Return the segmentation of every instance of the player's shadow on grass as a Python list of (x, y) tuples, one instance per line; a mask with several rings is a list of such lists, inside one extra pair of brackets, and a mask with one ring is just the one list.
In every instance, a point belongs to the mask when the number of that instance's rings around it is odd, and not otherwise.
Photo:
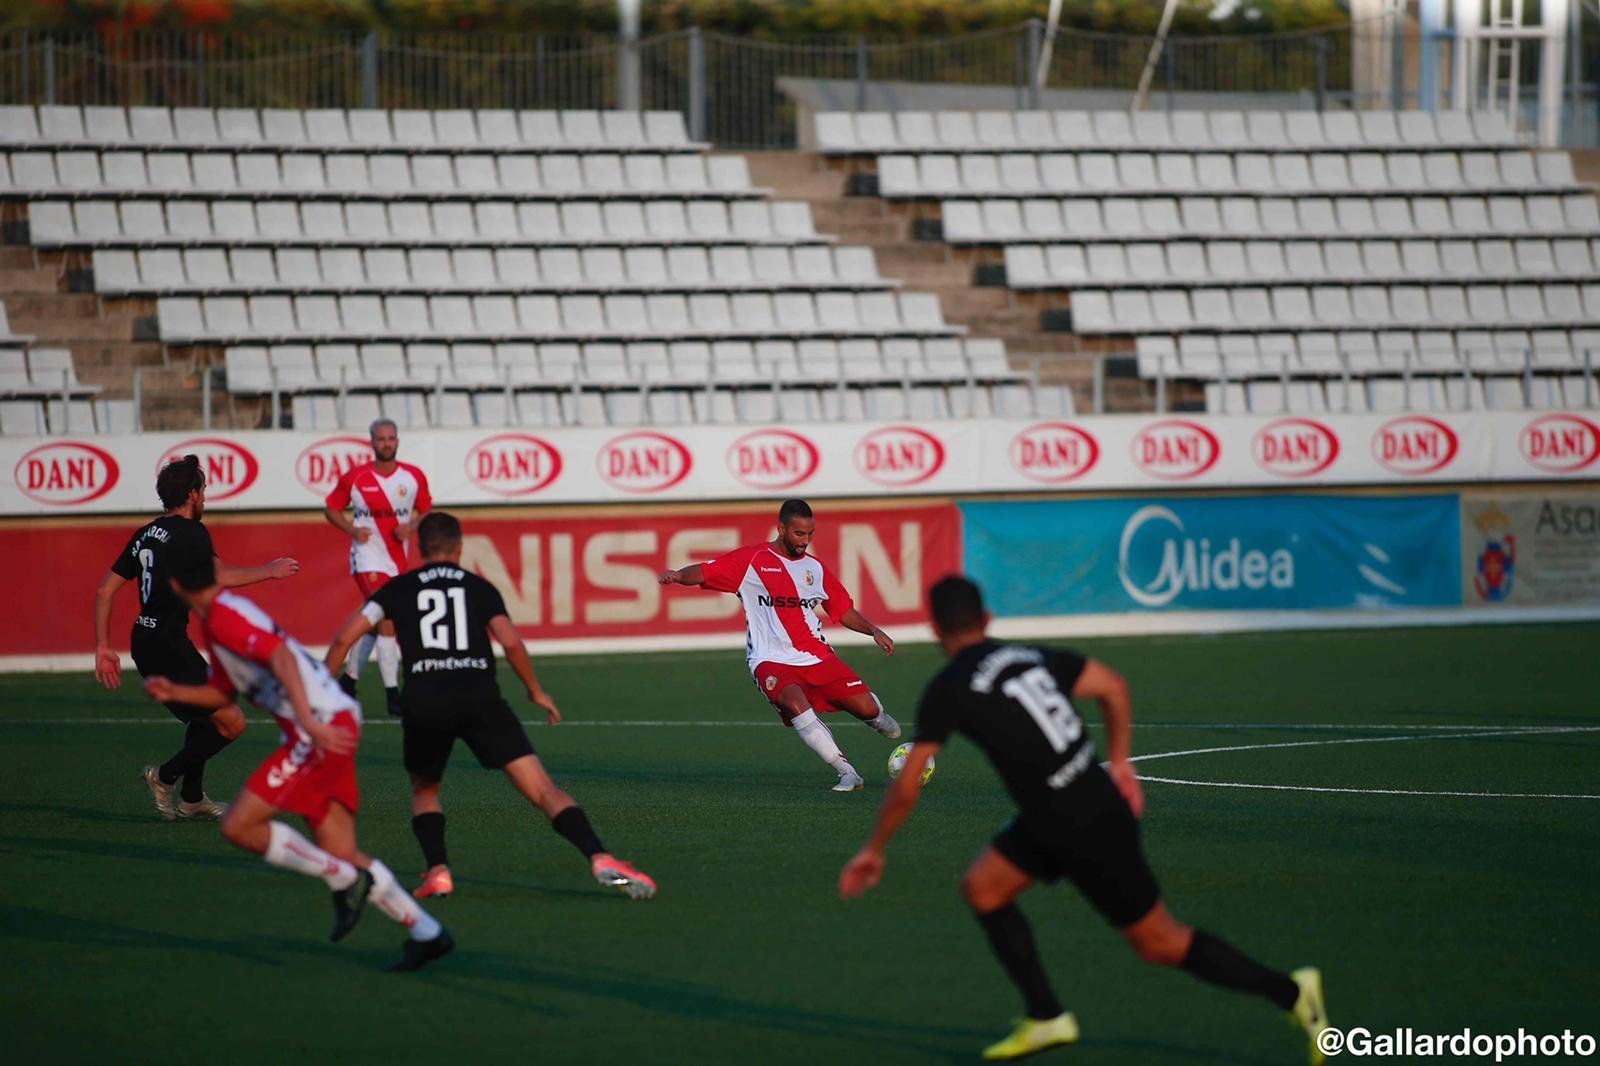
[[(995, 1038), (988, 1029), (908, 1023), (825, 1012), (794, 1003), (774, 1005), (734, 997), (725, 990), (651, 977), (613, 968), (586, 966), (582, 970), (540, 963), (536, 957), (459, 948), (453, 956), (429, 972), (432, 981), (459, 994), (491, 1001), (523, 1011), (533, 1010), (552, 1015), (561, 1013), (548, 1005), (566, 995), (609, 1000), (702, 1023), (721, 1023), (798, 1036), (827, 1037), (881, 1045), (898, 1053), (913, 1052), (920, 1058), (964, 1062), (971, 1060), (974, 1048)], [(528, 990), (527, 998), (483, 987), (482, 978)]]
[(62, 945), (79, 950), (85, 945), (122, 950), (147, 950), (166, 955), (188, 951), (220, 955), (248, 962), (277, 966), (281, 964), (281, 959), (265, 955), (236, 940), (208, 939), (174, 931), (140, 929), (99, 919), (64, 914), (28, 907), (0, 904), (0, 928), (5, 930), (4, 939)]
[[(0, 836), (0, 853), (9, 852), (35, 857), (48, 856), (54, 851), (93, 857), (97, 859), (118, 859), (173, 864), (187, 867), (200, 866), (239, 869), (259, 867), (259, 860), (219, 848), (215, 854), (181, 850), (170, 845), (143, 845), (121, 842), (40, 837)], [(208, 835), (205, 842), (214, 842), (215, 838)]]
[(501, 889), (517, 893), (531, 893), (543, 896), (557, 897), (578, 902), (592, 902), (607, 906), (616, 906), (617, 898), (614, 892), (597, 890), (592, 884), (584, 887), (566, 888), (531, 881), (517, 882), (472, 877), (458, 879), (464, 888), (474, 888), (479, 887)]
[(128, 824), (151, 824), (156, 820), (149, 814), (136, 815), (95, 808), (54, 804), (0, 802), (0, 813), (11, 814), (54, 814), (81, 821), (95, 821)]
[[(1080, 1055), (1091, 1061), (1102, 1055), (1115, 1055), (1124, 1062), (1131, 1058), (1139, 1062), (1176, 1062), (1187, 1061), (1209, 1064), (1226, 1062), (1231, 1066), (1278, 1066), (1285, 1058), (1241, 1055), (1237, 1049), (1230, 1048), (1225, 1052), (1212, 1048), (1203, 1048), (1150, 1039), (1098, 1039), (1087, 1037), (1072, 1046), (1069, 1054)], [(1304, 1040), (1304, 1036), (1292, 1036), (1285, 1033), (1285, 1047), (1291, 1047), (1291, 1040)], [(1182, 1032), (1174, 1032), (1174, 1037), (1181, 1040)]]

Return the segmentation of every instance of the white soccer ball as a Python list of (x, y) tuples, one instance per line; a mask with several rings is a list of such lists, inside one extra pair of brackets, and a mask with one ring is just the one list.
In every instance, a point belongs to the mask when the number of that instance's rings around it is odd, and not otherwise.
[[(911, 750), (911, 744), (901, 744), (892, 751), (887, 761), (887, 771), (891, 779), (897, 779), (905, 767)], [(930, 758), (923, 770), (921, 776), (921, 783), (925, 785), (934, 773), (935, 767), (935, 760)]]

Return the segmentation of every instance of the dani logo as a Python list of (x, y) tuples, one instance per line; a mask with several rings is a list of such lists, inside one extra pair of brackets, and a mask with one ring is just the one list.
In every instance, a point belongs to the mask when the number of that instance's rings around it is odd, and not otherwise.
[(1294, 588), (1296, 560), (1288, 548), (1246, 550), (1237, 536), (1214, 550), (1209, 539), (1186, 537), (1184, 524), (1172, 510), (1159, 504), (1141, 507), (1126, 522), (1119, 542), (1118, 574), (1125, 592), (1143, 607), (1162, 607), (1172, 603), (1186, 591), (1226, 591)]
[(1460, 449), (1456, 433), (1445, 423), (1429, 417), (1408, 415), (1392, 419), (1379, 428), (1372, 440), (1373, 456), (1387, 469), (1404, 476), (1422, 476), (1442, 470), (1453, 461)]
[(307, 447), (296, 460), (296, 474), (302, 485), (310, 492), (319, 497), (326, 496), (347, 470), (373, 461), (373, 451), (367, 439), (351, 436), (325, 438)]
[(206, 495), (208, 504), (240, 495), (254, 483), (259, 473), (259, 462), (248, 449), (234, 442), (217, 438), (196, 438), (175, 445), (164, 454), (158, 462), (158, 470), (188, 454), (198, 455), (206, 480)]
[(793, 487), (805, 481), (814, 474), (819, 465), (819, 451), (807, 437), (784, 429), (765, 429), (749, 433), (737, 440), (729, 447), (726, 458), (728, 469), (739, 481), (754, 488), (775, 490)]
[(598, 472), (607, 483), (625, 492), (648, 493), (663, 491), (681, 482), (692, 469), (692, 457), (687, 447), (675, 438), (651, 431), (638, 431), (621, 435), (603, 446), (597, 456)]
[(562, 470), (562, 459), (559, 451), (552, 445), (538, 437), (519, 433), (505, 433), (490, 437), (474, 445), (466, 456), (466, 472), (470, 480), (480, 488), (504, 497), (520, 497), (536, 493), (556, 480)]
[(1078, 427), (1066, 423), (1050, 422), (1027, 427), (1016, 434), (1010, 444), (1009, 453), (1013, 467), (1028, 478), (1047, 484), (1059, 484), (1072, 481), (1092, 470), (1099, 457), (1099, 445), (1093, 436)]
[(889, 487), (903, 487), (918, 484), (934, 476), (944, 466), (945, 448), (938, 438), (918, 428), (907, 426), (891, 426), (875, 430), (861, 439), (854, 452), (854, 460), (859, 472), (873, 482)]
[(1146, 426), (1137, 433), (1133, 441), (1133, 458), (1136, 465), (1147, 474), (1165, 480), (1185, 480), (1197, 477), (1210, 469), (1220, 458), (1220, 442), (1210, 430), (1195, 422), (1174, 419), (1159, 422)]
[(1282, 418), (1269, 423), (1258, 431), (1252, 441), (1252, 455), (1257, 465), (1266, 472), (1283, 477), (1300, 478), (1313, 476), (1327, 469), (1338, 457), (1340, 448), (1338, 436), (1327, 426), (1317, 421), (1301, 418)]
[(52, 506), (71, 506), (90, 502), (107, 494), (118, 482), (120, 467), (110, 453), (96, 446), (72, 441), (62, 441), (39, 446), (25, 453), (16, 464), (14, 476), (17, 487), (33, 501)]
[(1600, 457), (1600, 427), (1587, 419), (1571, 414), (1548, 414), (1533, 420), (1519, 434), (1519, 449), (1524, 459), (1532, 466), (1551, 473), (1572, 473), (1591, 465)]

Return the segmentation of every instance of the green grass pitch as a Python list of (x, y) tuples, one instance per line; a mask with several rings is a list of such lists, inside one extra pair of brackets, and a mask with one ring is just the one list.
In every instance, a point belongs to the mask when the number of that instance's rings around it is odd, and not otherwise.
[[(550, 658), (537, 665), (570, 722), (531, 733), (554, 777), (585, 806), (607, 845), (658, 877), (660, 897), (637, 904), (595, 886), (579, 856), (506, 783), (459, 748), (444, 786), (457, 895), (433, 907), (458, 938), (457, 953), (417, 976), (383, 974), (401, 935), (375, 908), (343, 945), (326, 942), (329, 908), (323, 887), (228, 848), (211, 825), (157, 821), (138, 771), (176, 749), (183, 730), (129, 683), (108, 695), (85, 675), (0, 677), (0, 857), (0, 1026), (8, 1062), (522, 1062), (867, 1063), (967, 1061), (1006, 1029), (1020, 1006), (956, 894), (960, 873), (1010, 811), (982, 754), (961, 740), (948, 747), (916, 813), (890, 851), (886, 882), (861, 902), (838, 901), (836, 875), (872, 822), (891, 744), (841, 715), (828, 719), (870, 786), (854, 796), (830, 794), (831, 775), (765, 709), (735, 652)], [(1134, 684), (1137, 754), (1228, 748), (1141, 763), (1145, 776), (1293, 788), (1275, 790), (1148, 782), (1143, 840), (1172, 911), (1274, 966), (1320, 965), (1335, 1025), (1437, 1032), (1600, 1032), (1600, 865), (1595, 862), (1600, 780), (1600, 624), (1095, 640), (1076, 645), (1121, 669)], [(1038, 888), (1023, 897), (1050, 973), (1083, 1029), (1082, 1043), (1040, 1061), (1142, 1064), (1302, 1062), (1304, 1041), (1271, 1007), (1142, 965), (1070, 888)], [(421, 862), (410, 828), (398, 729), (384, 718), (368, 676), (369, 721), (361, 752), (361, 841), (411, 885)], [(908, 725), (917, 692), (941, 659), (931, 646), (906, 646), (891, 659), (858, 647), (845, 655)], [(211, 764), (208, 791), (227, 799), (275, 741), (275, 730), (255, 713), (247, 736)]]

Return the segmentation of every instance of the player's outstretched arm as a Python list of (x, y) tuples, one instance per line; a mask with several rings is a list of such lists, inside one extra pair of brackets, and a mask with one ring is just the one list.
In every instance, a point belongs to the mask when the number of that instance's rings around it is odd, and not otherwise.
[(162, 676), (154, 676), (147, 679), (144, 684), (145, 691), (153, 699), (161, 703), (179, 702), (213, 710), (218, 710), (231, 704), (232, 698), (209, 684), (195, 685), (176, 683)]
[(292, 557), (281, 557), (262, 566), (256, 567), (232, 567), (217, 560), (216, 571), (219, 584), (225, 588), (237, 588), (269, 580), (282, 580), (299, 573), (300, 563)]
[(557, 726), (562, 720), (562, 716), (553, 699), (542, 687), (536, 679), (531, 662), (521, 638), (507, 615), (498, 615), (491, 619), (488, 627), (490, 634), (505, 650), (507, 663), (522, 682), (529, 698), (533, 703), (546, 711), (548, 724)]
[(661, 585), (669, 585), (676, 584), (690, 587), (701, 586), (705, 582), (702, 564), (692, 564), (675, 570), (666, 570), (660, 574), (658, 580)]
[(329, 672), (336, 677), (344, 667), (349, 651), (360, 638), (374, 629), (376, 624), (368, 618), (364, 607), (352, 614), (331, 643), (324, 661)]
[(839, 623), (849, 629), (872, 637), (877, 645), (888, 655), (893, 655), (895, 648), (895, 642), (887, 633), (867, 619), (853, 606), (839, 618)]
[(127, 581), (113, 571), (108, 571), (96, 591), (94, 603), (95, 663), (94, 671), (96, 679), (108, 690), (115, 690), (121, 686), (120, 658), (111, 646), (109, 631), (113, 602), (117, 592)]
[(922, 740), (913, 744), (899, 777), (892, 782), (884, 796), (873, 832), (865, 844), (847, 863), (841, 873), (838, 887), (842, 899), (858, 898), (881, 880), (885, 865), (885, 848), (914, 809), (920, 796), (923, 771), (942, 745)]
[(1099, 661), (1090, 659), (1069, 694), (1075, 699), (1093, 699), (1099, 703), (1106, 728), (1106, 751), (1108, 759), (1108, 773), (1128, 803), (1135, 817), (1142, 816), (1143, 804), (1142, 790), (1131, 760), (1132, 711), (1130, 689), (1122, 676)]

